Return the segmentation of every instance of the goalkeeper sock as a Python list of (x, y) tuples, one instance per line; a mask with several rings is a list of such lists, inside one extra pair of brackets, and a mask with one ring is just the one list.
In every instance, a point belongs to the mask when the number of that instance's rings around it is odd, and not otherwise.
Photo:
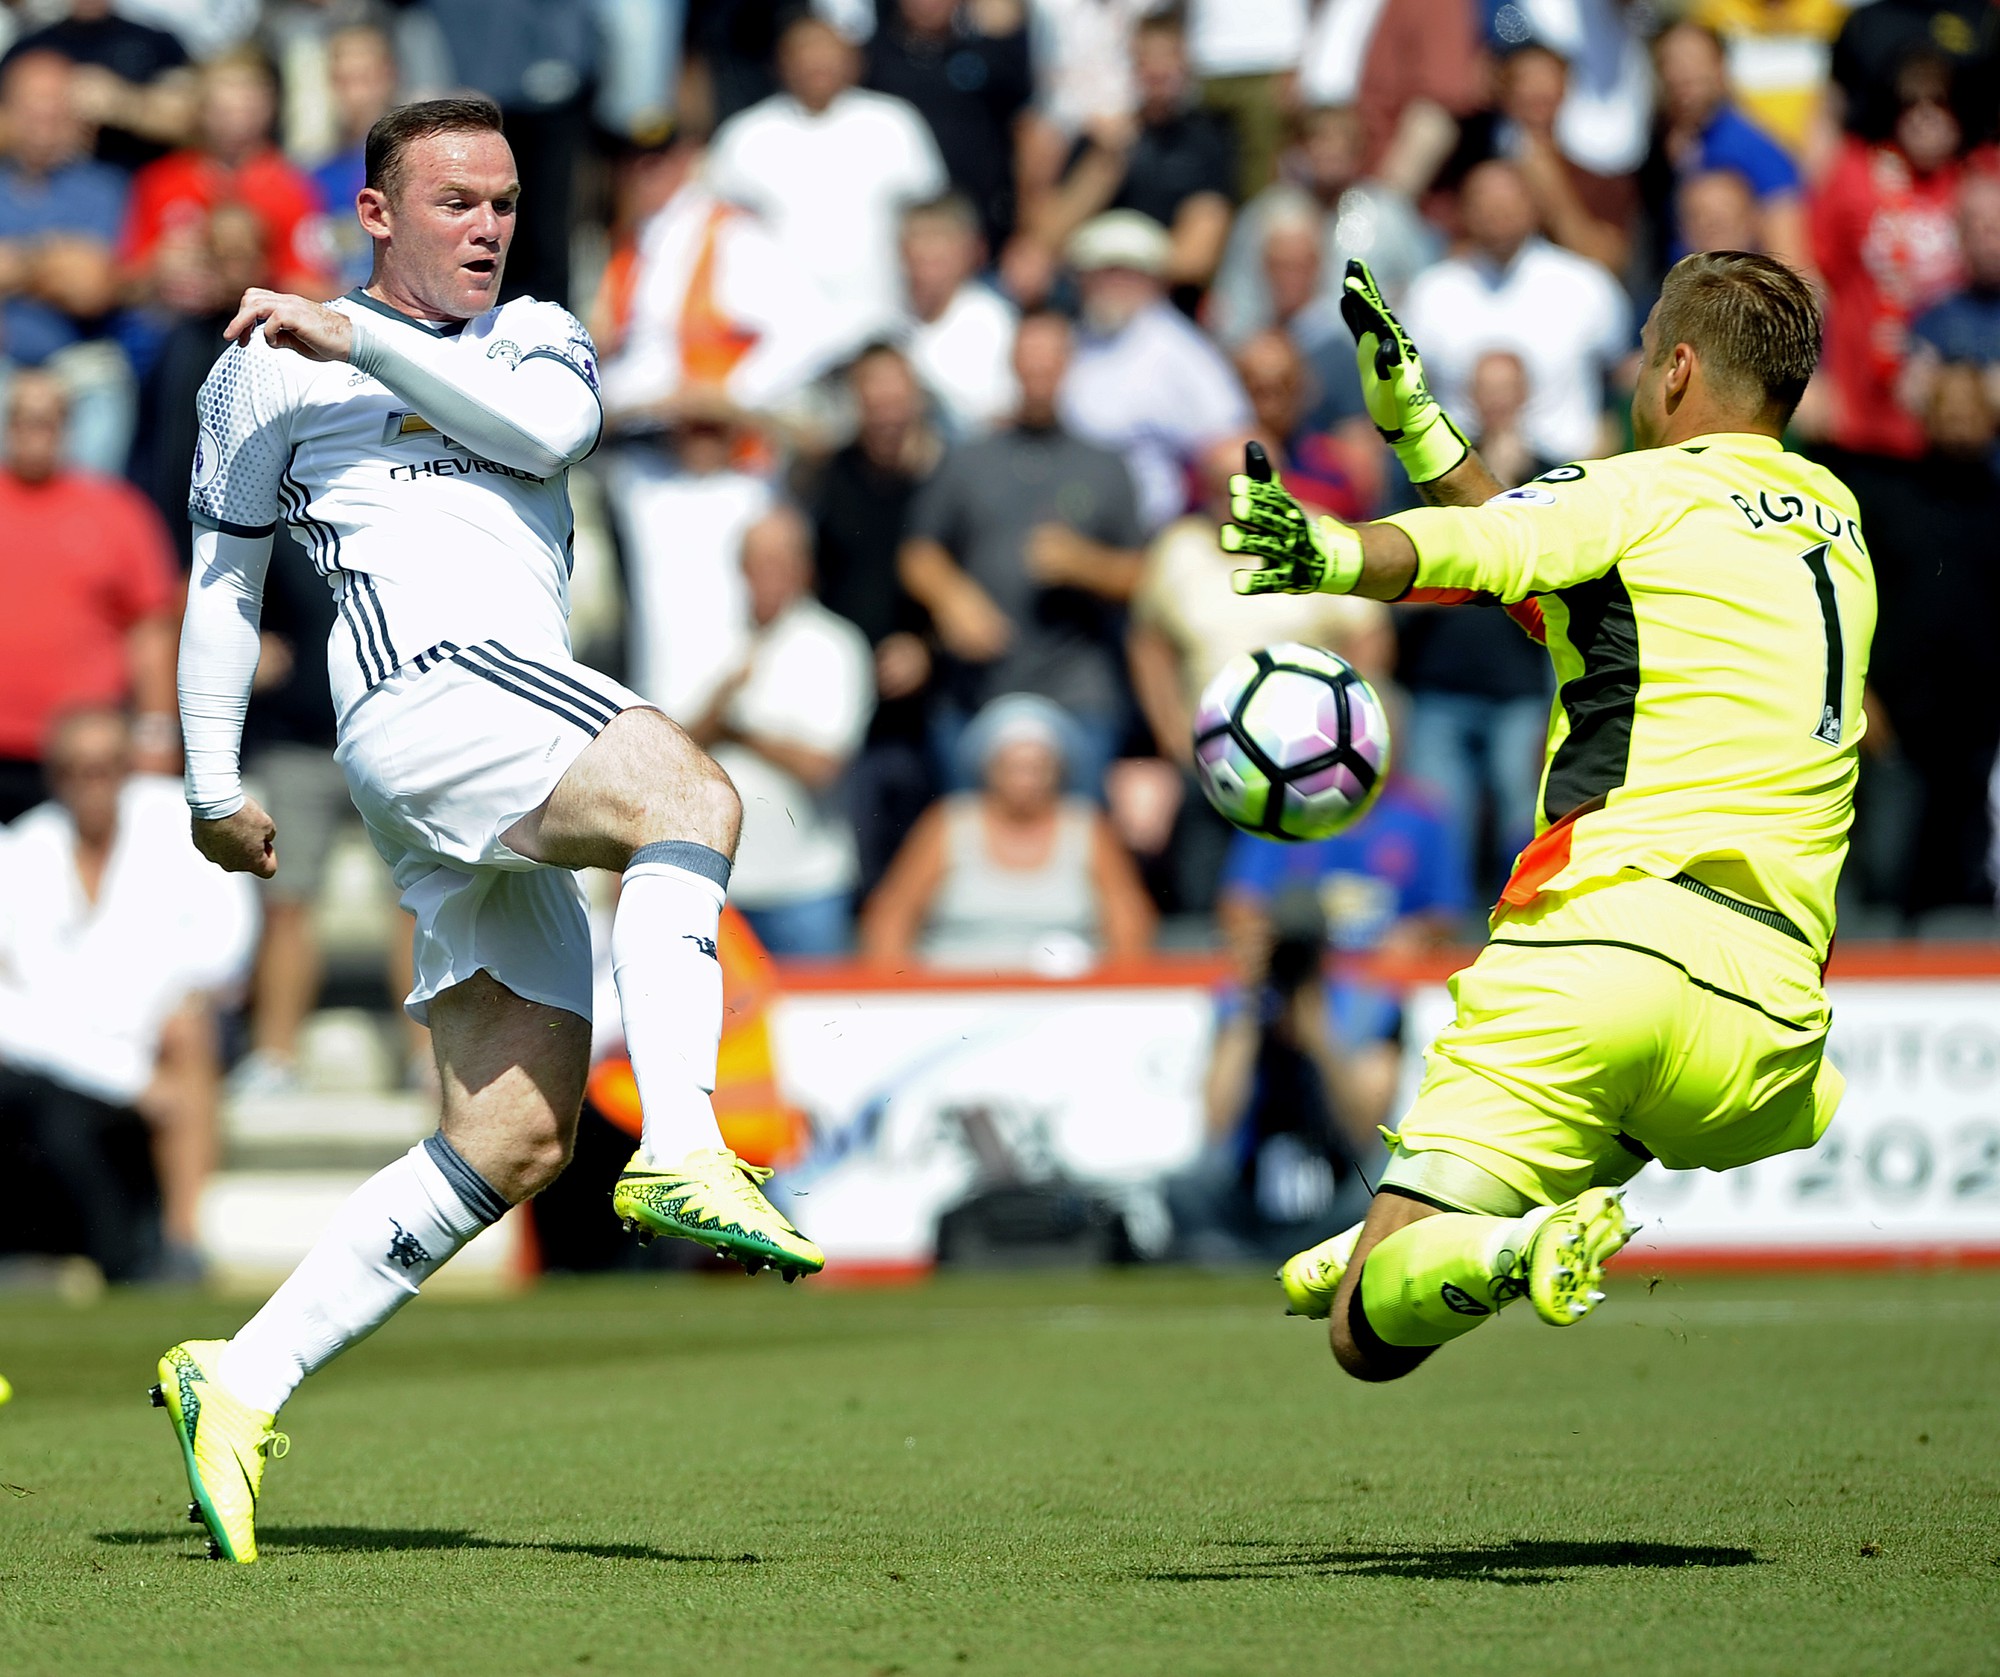
[(1450, 1213), (1426, 1217), (1391, 1234), (1367, 1254), (1357, 1294), (1367, 1323), (1385, 1344), (1397, 1347), (1434, 1347), (1473, 1330), (1526, 1290), (1514, 1274), (1520, 1251), (1541, 1217), (1507, 1218)]
[(473, 1170), (442, 1135), (436, 1133), (369, 1179), (349, 1198), (293, 1273), (221, 1352), (218, 1373), (224, 1387), (250, 1407), (275, 1414), (304, 1378), (380, 1326), (415, 1295), (424, 1280), (509, 1209), (508, 1202)]
[(717, 946), (719, 919), (730, 870), (729, 859), (709, 847), (689, 842), (663, 842), (640, 847), (626, 868), (612, 929), (612, 960), (629, 1054), (638, 1086), (643, 1116), (641, 1152), (652, 1166), (671, 1169), (697, 1149), (725, 1149), (712, 1106), (724, 995)]

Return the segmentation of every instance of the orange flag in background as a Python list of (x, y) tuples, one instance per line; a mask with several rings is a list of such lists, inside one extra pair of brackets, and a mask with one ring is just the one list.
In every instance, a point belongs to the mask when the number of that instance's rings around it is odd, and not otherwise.
[[(717, 942), (724, 983), (724, 1019), (713, 1105), (726, 1143), (752, 1165), (782, 1167), (803, 1155), (810, 1137), (805, 1115), (782, 1102), (776, 1082), (768, 1012), (778, 993), (776, 966), (746, 921), (733, 907), (724, 907)], [(590, 1076), (587, 1098), (606, 1119), (636, 1139), (642, 1131), (642, 1109), (630, 1059), (618, 1054), (599, 1063)]]

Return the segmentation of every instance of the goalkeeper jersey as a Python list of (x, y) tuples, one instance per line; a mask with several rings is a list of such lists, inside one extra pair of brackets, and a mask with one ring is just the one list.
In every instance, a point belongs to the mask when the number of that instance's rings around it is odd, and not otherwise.
[(1729, 433), (1556, 469), (1477, 508), (1429, 508), (1392, 516), (1418, 550), (1417, 588), (1538, 602), (1557, 678), (1536, 838), (1520, 859), (1502, 901), (1523, 906), (1543, 890), (1566, 890), (1631, 870), (1666, 878), (1682, 874), (1791, 919), (1823, 961), (1833, 935), (1835, 891), (1851, 820), (1868, 652), (1877, 614), (1873, 577), (1852, 494), (1834, 475), (1765, 436)]

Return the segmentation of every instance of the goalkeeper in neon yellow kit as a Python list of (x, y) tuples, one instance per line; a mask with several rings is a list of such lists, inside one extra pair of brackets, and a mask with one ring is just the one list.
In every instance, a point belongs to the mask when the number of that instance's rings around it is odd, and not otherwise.
[(1780, 437), (1818, 358), (1821, 321), (1813, 295), (1793, 271), (1763, 256), (1713, 251), (1677, 263), (1645, 328), (1629, 455), (1561, 467), (1504, 492), (1429, 393), (1417, 353), (1360, 264), (1349, 264), (1342, 310), (1356, 335), (1368, 408), (1430, 506), (1357, 528), (1306, 516), (1256, 454), (1235, 480), (1223, 544), (1252, 563), (1235, 576), (1239, 592), (1351, 592), (1382, 600), (1500, 601), (1544, 636), (1557, 675), (1537, 834), (1516, 862), (1480, 958), (1452, 982), (1457, 1016), (1438, 1036), (1365, 1223), (1290, 1260), (1280, 1276), (1294, 1313), (1331, 1319), (1331, 1347), (1344, 1369), (1363, 1380), (1395, 1379), (1520, 1296), (1555, 1326), (1579, 1321), (1599, 1299), (1603, 1265), (1630, 1237), (1621, 1186), (1648, 1161), (1721, 1170), (1815, 1143), (1834, 1113), (1843, 1084), (1824, 1052), (1829, 1015), (1821, 980), (1851, 817), (1875, 588), (1851, 493), (1830, 473), (1783, 448)]

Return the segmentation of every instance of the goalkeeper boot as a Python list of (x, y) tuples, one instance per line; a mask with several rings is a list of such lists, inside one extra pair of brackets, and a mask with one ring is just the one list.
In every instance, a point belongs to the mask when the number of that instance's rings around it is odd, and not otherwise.
[(692, 1240), (737, 1263), (753, 1275), (766, 1268), (778, 1268), (787, 1282), (821, 1271), (825, 1255), (768, 1202), (760, 1187), (774, 1172), (742, 1161), (733, 1151), (706, 1149), (690, 1153), (677, 1168), (665, 1169), (648, 1164), (642, 1153), (634, 1153), (613, 1190), (613, 1210), (628, 1231)]
[(274, 1428), (275, 1416), (249, 1407), (220, 1386), (216, 1370), (224, 1340), (187, 1341), (168, 1350), (158, 1362), (159, 1383), (149, 1393), (154, 1406), (167, 1409), (180, 1445), (193, 1502), (189, 1506), (189, 1522), (206, 1526), (210, 1536), (209, 1557), (247, 1564), (256, 1561), (255, 1512), (265, 1465), (289, 1452), (289, 1439)]
[(1329, 1316), (1336, 1292), (1349, 1266), (1363, 1226), (1359, 1222), (1343, 1232), (1289, 1258), (1276, 1275), (1287, 1299), (1286, 1315), (1320, 1319)]
[(1547, 1212), (1524, 1242), (1517, 1272), (1535, 1312), (1545, 1323), (1567, 1327), (1586, 1316), (1605, 1296), (1601, 1288), (1604, 1264), (1621, 1250), (1639, 1226), (1627, 1220), (1622, 1204), (1624, 1189), (1593, 1188)]

